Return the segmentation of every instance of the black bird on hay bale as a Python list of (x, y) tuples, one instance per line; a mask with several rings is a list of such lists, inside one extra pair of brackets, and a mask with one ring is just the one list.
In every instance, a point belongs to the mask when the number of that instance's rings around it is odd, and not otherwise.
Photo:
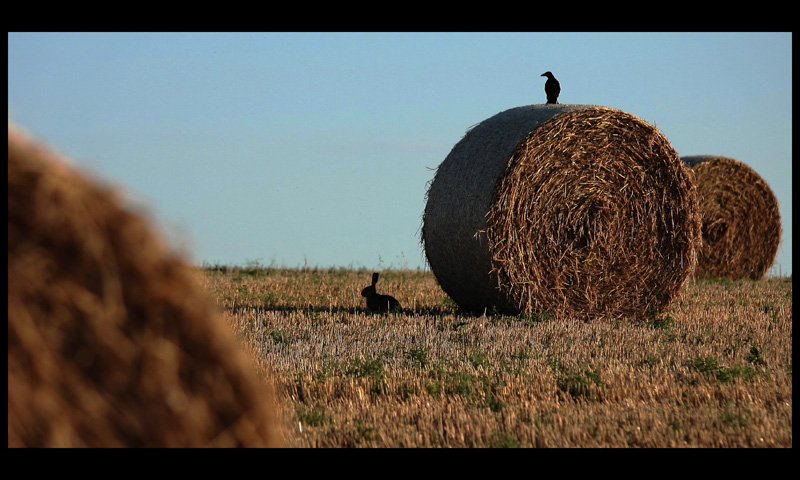
[(547, 104), (558, 104), (557, 99), (560, 93), (561, 89), (560, 84), (550, 71), (548, 71), (541, 75), (547, 77), (547, 80), (545, 84), (545, 91), (547, 99)]

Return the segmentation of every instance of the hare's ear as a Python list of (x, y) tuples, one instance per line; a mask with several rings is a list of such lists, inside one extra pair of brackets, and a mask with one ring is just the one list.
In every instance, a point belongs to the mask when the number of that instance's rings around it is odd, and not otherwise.
[(374, 272), (372, 276), (372, 285), (374, 286), (378, 282), (379, 274), (378, 272)]

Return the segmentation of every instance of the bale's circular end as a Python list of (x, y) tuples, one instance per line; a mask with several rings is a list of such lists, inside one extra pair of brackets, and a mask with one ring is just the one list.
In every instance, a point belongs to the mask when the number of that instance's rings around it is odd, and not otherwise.
[(782, 232), (781, 221), (777, 199), (765, 180), (745, 163), (732, 158), (711, 155), (681, 156), (684, 163), (692, 168), (697, 187), (699, 207), (702, 220), (702, 231), (703, 245), (698, 257), (696, 275), (734, 279), (746, 278), (757, 279), (763, 277), (775, 260)]
[[(455, 147), (441, 165), (429, 189), (422, 234), (428, 261), (441, 286), (462, 308), (479, 312), (496, 307), (504, 312), (536, 314), (543, 310), (555, 315), (586, 318), (643, 316), (666, 308), (693, 271), (700, 240), (700, 224), (694, 186), (689, 172), (665, 137), (655, 127), (630, 114), (606, 107), (583, 105), (533, 105), (504, 111), (474, 127)], [(474, 210), (468, 215), (458, 214), (459, 207)]]

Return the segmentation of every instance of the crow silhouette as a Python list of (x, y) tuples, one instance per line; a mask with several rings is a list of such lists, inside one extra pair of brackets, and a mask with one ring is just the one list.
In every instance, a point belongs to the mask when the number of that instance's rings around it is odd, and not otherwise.
[(560, 84), (550, 71), (548, 71), (541, 75), (547, 77), (547, 80), (544, 87), (547, 99), (547, 104), (554, 104), (558, 103), (557, 100), (561, 90)]

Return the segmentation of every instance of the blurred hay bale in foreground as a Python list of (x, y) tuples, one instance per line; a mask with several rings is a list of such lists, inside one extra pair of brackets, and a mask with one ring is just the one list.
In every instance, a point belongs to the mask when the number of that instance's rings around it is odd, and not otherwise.
[(694, 269), (700, 238), (700, 225), (695, 188), (689, 172), (665, 137), (653, 126), (628, 113), (599, 105), (527, 105), (506, 110), (474, 126), (444, 159), (429, 187), (421, 235), (428, 262), (441, 287), (460, 307), (478, 313), (495, 308), (511, 314), (549, 312), (556, 315), (587, 318), (639, 316), (664, 309), (677, 294)]
[(256, 379), (247, 359), (198, 283), (191, 268), (165, 248), (141, 217), (123, 208), (116, 194), (72, 169), (65, 160), (8, 125), (8, 446), (46, 447), (278, 446), (278, 432), (273, 430), (271, 395)]
[(691, 168), (694, 174), (702, 223), (702, 236), (703, 244), (698, 260), (697, 275), (735, 279), (746, 278), (761, 279), (774, 262), (780, 242), (782, 230), (780, 214), (777, 199), (767, 183), (750, 167), (737, 159), (711, 155), (691, 156), (682, 156), (681, 160)]

